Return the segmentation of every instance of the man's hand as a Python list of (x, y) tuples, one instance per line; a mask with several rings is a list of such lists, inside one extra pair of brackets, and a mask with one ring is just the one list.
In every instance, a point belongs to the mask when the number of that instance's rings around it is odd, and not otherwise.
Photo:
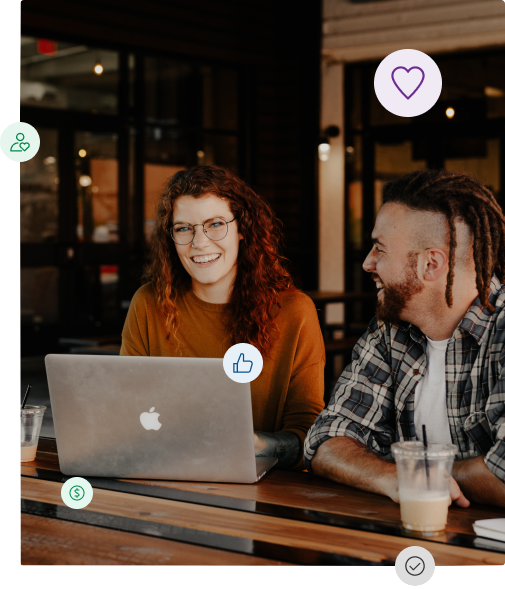
[(470, 505), (470, 501), (464, 496), (458, 484), (455, 479), (451, 476), (450, 483), (450, 492), (451, 502), (454, 503), (460, 507), (466, 508)]
[[(381, 487), (378, 487), (378, 491), (391, 498), (394, 502), (399, 503), (398, 481), (396, 476), (391, 475), (388, 477), (384, 477), (382, 483)], [(466, 508), (471, 504), (463, 494), (454, 478), (451, 477), (450, 482), (450, 491), (451, 503), (454, 503), (460, 507)]]
[(487, 466), (482, 456), (455, 461), (453, 468), (453, 474), (458, 484), (472, 502), (505, 507), (505, 483), (496, 476)]
[[(312, 467), (314, 474), (327, 477), (337, 482), (387, 496), (399, 504), (398, 480), (396, 470), (396, 465), (385, 461), (374, 454), (363, 444), (351, 438), (341, 437), (335, 437), (323, 443), (318, 449), (312, 461)], [(450, 486), (451, 502), (461, 507), (467, 507), (471, 504), (460, 489), (455, 479), (451, 477)]]

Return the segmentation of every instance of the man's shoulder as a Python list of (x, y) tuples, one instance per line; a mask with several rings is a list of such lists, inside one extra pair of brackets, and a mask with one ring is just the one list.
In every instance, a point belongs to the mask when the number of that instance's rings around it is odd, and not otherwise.
[(497, 318), (501, 318), (505, 316), (505, 284), (500, 283), (500, 287), (496, 290), (494, 294), (495, 294), (496, 298), (493, 304), (495, 307), (495, 314), (497, 311)]
[(409, 335), (411, 327), (412, 328), (411, 324), (402, 321), (398, 325), (390, 323), (387, 323), (374, 316), (370, 322), (364, 335), (366, 338), (370, 337), (396, 341), (399, 340), (405, 340)]
[[(489, 302), (495, 309), (494, 314), (495, 316), (501, 313), (505, 308), (505, 284), (501, 282), (497, 275), (493, 274), (488, 287)], [(479, 297), (477, 297), (472, 306), (484, 310), (484, 308)]]
[(492, 319), (494, 324), (493, 328), (494, 334), (493, 340), (495, 344), (505, 345), (505, 284), (501, 284), (499, 289), (496, 293), (496, 298), (493, 304), (495, 308)]
[(478, 297), (469, 309), (464, 320), (471, 330), (481, 337), (490, 328), (501, 337), (503, 337), (503, 330), (505, 327), (505, 284), (501, 284), (496, 277), (493, 277), (489, 299), (490, 304), (494, 307), (494, 311), (490, 311), (482, 305)]

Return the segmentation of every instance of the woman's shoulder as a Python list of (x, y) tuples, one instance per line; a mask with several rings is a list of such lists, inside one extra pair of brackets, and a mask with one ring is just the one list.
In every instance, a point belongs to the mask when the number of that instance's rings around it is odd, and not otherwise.
[(135, 293), (131, 301), (130, 306), (135, 309), (145, 308), (148, 309), (153, 309), (156, 305), (156, 293), (153, 286), (151, 282), (149, 282), (141, 286)]
[(292, 318), (300, 318), (312, 315), (317, 317), (316, 309), (314, 303), (310, 297), (301, 291), (295, 291), (289, 292), (289, 291), (281, 294), (279, 301), (281, 309), (281, 313), (287, 314)]
[(300, 291), (282, 293), (284, 294), (280, 299), (280, 312), (276, 319), (281, 333), (297, 342), (297, 346), (304, 349), (309, 355), (313, 353), (317, 361), (324, 356), (324, 349), (319, 321), (315, 305), (310, 297)]

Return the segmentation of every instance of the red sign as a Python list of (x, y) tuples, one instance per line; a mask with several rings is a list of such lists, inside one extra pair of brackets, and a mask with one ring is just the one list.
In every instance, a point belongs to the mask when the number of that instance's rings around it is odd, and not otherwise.
[(55, 41), (44, 39), (37, 39), (37, 52), (41, 54), (54, 55), (57, 51), (57, 45)]

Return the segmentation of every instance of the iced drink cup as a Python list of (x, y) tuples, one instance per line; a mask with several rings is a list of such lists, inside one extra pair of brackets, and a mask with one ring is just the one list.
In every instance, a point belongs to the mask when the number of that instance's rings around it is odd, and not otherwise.
[(36, 453), (43, 417), (46, 407), (44, 406), (39, 406), (25, 405), (25, 407), (21, 409), (21, 462), (26, 462), (35, 460)]
[(399, 495), (402, 525), (406, 529), (430, 535), (444, 531), (447, 521), (448, 507), (451, 502), (449, 489), (452, 467), (457, 448), (451, 444), (430, 444), (425, 448), (422, 442), (409, 441), (392, 444), (392, 449), (396, 463), (399, 488)]

